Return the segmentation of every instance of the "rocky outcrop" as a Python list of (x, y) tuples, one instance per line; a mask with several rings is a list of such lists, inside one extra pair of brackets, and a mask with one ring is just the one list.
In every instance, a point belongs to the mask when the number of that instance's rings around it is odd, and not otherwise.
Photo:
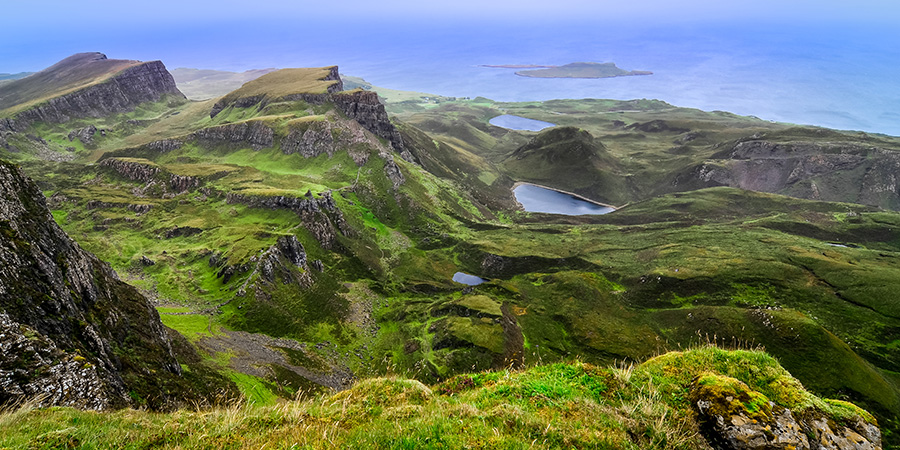
[(137, 158), (122, 158), (110, 157), (100, 161), (100, 166), (111, 169), (123, 177), (130, 180), (149, 184), (135, 194), (143, 197), (143, 192), (148, 190), (159, 181), (175, 193), (182, 193), (199, 188), (202, 183), (201, 179), (193, 176), (170, 174), (151, 161)]
[(388, 149), (375, 138), (361, 125), (355, 121), (342, 119), (335, 120), (323, 120), (310, 123), (305, 127), (295, 129), (282, 139), (280, 145), (284, 154), (296, 154), (309, 158), (324, 154), (330, 157), (339, 150), (346, 150), (358, 167), (363, 166), (369, 160), (370, 152), (366, 149), (361, 149), (359, 144), (378, 149), (379, 154), (389, 155)]
[(312, 280), (307, 262), (307, 256), (304, 248), (294, 235), (280, 237), (275, 244), (259, 257), (257, 270), (263, 280), (272, 283), (276, 281), (276, 274), (285, 283), (295, 282), (307, 287), (312, 284)]
[(874, 147), (852, 142), (822, 142), (800, 141), (781, 143), (754, 138), (738, 141), (728, 148), (715, 154), (713, 158), (675, 177), (672, 184), (680, 189), (692, 189), (711, 186), (727, 186), (758, 191), (784, 194), (806, 199), (833, 201), (844, 201), (879, 206), (892, 209), (900, 209), (900, 180), (897, 176), (900, 170), (900, 152)]
[(64, 123), (76, 118), (96, 118), (130, 111), (142, 103), (159, 101), (165, 94), (185, 98), (177, 88), (174, 80), (161, 61), (152, 61), (135, 65), (124, 69), (104, 81), (61, 96), (55, 97), (32, 108), (20, 112), (6, 121), (4, 128), (15, 131), (24, 131), (32, 122)]
[(110, 168), (125, 178), (134, 181), (138, 181), (146, 183), (150, 182), (156, 178), (161, 171), (160, 167), (150, 161), (146, 160), (139, 161), (126, 159), (114, 158), (109, 158), (101, 161), (100, 166)]
[(230, 144), (246, 143), (256, 150), (273, 146), (275, 133), (273, 129), (269, 127), (260, 121), (248, 121), (238, 123), (206, 128), (198, 131), (193, 135), (199, 140), (215, 144), (221, 143)]
[(405, 179), (399, 167), (389, 154), (386, 159), (384, 168), (386, 176), (392, 181), (394, 189), (398, 189), (400, 185), (404, 183)]
[(860, 416), (847, 420), (837, 421), (820, 411), (814, 410), (794, 411), (777, 405), (760, 393), (752, 390), (744, 383), (733, 378), (717, 375), (707, 374), (699, 377), (692, 383), (690, 396), (697, 409), (702, 432), (710, 444), (717, 449), (738, 450), (767, 449), (802, 450), (874, 450), (881, 448), (881, 434), (878, 427)]
[(110, 390), (95, 366), (77, 352), (64, 352), (53, 341), (33, 328), (14, 321), (6, 314), (0, 314), (0, 404), (26, 398), (40, 398), (43, 404), (98, 410), (108, 408), (124, 394), (120, 389)]
[(79, 139), (85, 146), (90, 146), (94, 144), (94, 137), (97, 132), (100, 131), (102, 136), (105, 136), (107, 130), (98, 130), (94, 125), (90, 125), (80, 129), (73, 130), (69, 133), (67, 137), (70, 142)]
[(158, 406), (172, 400), (168, 395), (180, 395), (176, 390), (159, 388), (181, 375), (181, 368), (173, 355), (166, 332), (155, 309), (132, 287), (120, 281), (112, 269), (72, 241), (54, 222), (39, 188), (13, 165), (0, 161), (0, 308), (3, 350), (0, 367), (0, 403), (12, 401), (41, 394), (49, 395), (38, 403), (45, 405), (61, 404), (92, 408), (120, 407), (132, 404), (132, 394), (144, 399), (147, 406)]
[(316, 105), (331, 103), (342, 113), (359, 124), (375, 135), (388, 141), (395, 150), (401, 153), (404, 158), (413, 161), (412, 154), (405, 150), (401, 134), (390, 121), (383, 104), (379, 100), (376, 92), (359, 90), (343, 92), (343, 83), (339, 75), (337, 66), (332, 66), (323, 81), (337, 81), (328, 87), (326, 93), (313, 94), (309, 93), (299, 93), (270, 98), (266, 95), (255, 95), (231, 99), (227, 96), (215, 104), (211, 110), (210, 117), (214, 118), (227, 107), (243, 108), (256, 107), (260, 110), (272, 101), (302, 101)]
[(325, 191), (320, 198), (315, 198), (309, 191), (305, 197), (279, 196), (245, 195), (233, 192), (226, 195), (226, 202), (230, 204), (237, 203), (256, 208), (291, 210), (300, 216), (302, 223), (325, 249), (334, 249), (338, 232), (346, 236), (352, 236), (353, 232), (345, 220), (342, 212), (336, 205), (330, 191)]
[(400, 133), (390, 121), (383, 104), (379, 100), (376, 92), (370, 91), (354, 91), (345, 93), (339, 93), (331, 96), (333, 102), (338, 109), (350, 118), (358, 122), (365, 128), (377, 136), (387, 140), (396, 151), (401, 152), (405, 150), (404, 144)]
[(179, 140), (173, 139), (166, 139), (152, 142), (146, 145), (148, 149), (162, 153), (169, 152), (181, 148), (183, 142)]

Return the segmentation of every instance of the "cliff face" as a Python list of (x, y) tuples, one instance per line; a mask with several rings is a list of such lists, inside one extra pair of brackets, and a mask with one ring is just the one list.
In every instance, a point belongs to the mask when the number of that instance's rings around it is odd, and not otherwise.
[[(234, 97), (240, 90), (222, 98), (213, 107), (210, 113), (211, 118), (216, 117), (220, 112), (229, 107), (242, 108), (256, 107), (262, 109), (269, 103), (273, 101), (302, 101), (313, 104), (333, 103), (337, 109), (375, 135), (388, 141), (395, 150), (402, 153), (403, 158), (412, 161), (413, 157), (404, 147), (402, 136), (390, 121), (388, 116), (376, 93), (369, 91), (343, 91), (343, 83), (340, 78), (337, 66), (330, 68), (321, 81), (329, 81), (333, 82), (324, 93), (297, 92), (285, 95), (274, 96), (264, 93)], [(273, 86), (272, 91), (277, 90), (277, 86)]]
[(183, 94), (177, 89), (174, 79), (161, 61), (151, 61), (130, 66), (113, 75), (109, 79), (60, 96), (54, 97), (31, 108), (18, 112), (11, 117), (0, 120), (0, 128), (12, 131), (24, 131), (32, 122), (64, 123), (74, 118), (99, 117), (131, 111), (138, 105), (145, 102), (158, 101), (166, 94), (184, 98)]
[(879, 206), (895, 210), (900, 208), (900, 180), (896, 175), (900, 169), (900, 153), (857, 143), (828, 143), (806, 142), (778, 143), (765, 140), (748, 140), (738, 142), (726, 150), (714, 155), (713, 159), (692, 169), (687, 180), (693, 179), (705, 186), (723, 185), (758, 191), (785, 194), (801, 198), (830, 201), (844, 201)]
[(135, 396), (144, 400), (146, 405), (157, 406), (166, 401), (158, 387), (182, 372), (172, 352), (167, 334), (154, 308), (132, 287), (120, 281), (110, 267), (79, 247), (54, 222), (39, 188), (13, 165), (0, 160), (0, 330), (0, 404), (42, 394), (50, 394), (41, 403), (45, 405), (65, 405), (96, 409), (132, 405)]

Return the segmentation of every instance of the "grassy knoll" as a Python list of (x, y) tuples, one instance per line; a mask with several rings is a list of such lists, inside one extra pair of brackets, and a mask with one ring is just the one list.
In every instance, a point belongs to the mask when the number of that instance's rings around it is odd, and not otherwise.
[[(792, 408), (795, 415), (822, 414), (839, 424), (859, 417), (872, 422), (870, 414), (850, 404), (821, 399), (809, 393), (773, 359), (761, 351), (727, 351), (712, 347), (662, 355), (637, 366), (603, 368), (580, 362), (536, 366), (522, 371), (484, 372), (460, 375), (430, 387), (413, 380), (394, 377), (367, 379), (340, 393), (264, 406), (245, 404), (211, 410), (162, 413), (128, 410), (109, 413), (86, 412), (63, 408), (36, 410), (27, 407), (0, 415), (0, 448), (263, 448), (532, 448), (607, 448), (686, 449), (706, 447), (689, 400), (692, 379), (702, 375), (701, 385), (708, 388), (715, 383), (745, 383), (756, 397), (771, 400), (773, 405)], [(759, 406), (750, 402), (733, 406), (735, 413), (755, 414)]]

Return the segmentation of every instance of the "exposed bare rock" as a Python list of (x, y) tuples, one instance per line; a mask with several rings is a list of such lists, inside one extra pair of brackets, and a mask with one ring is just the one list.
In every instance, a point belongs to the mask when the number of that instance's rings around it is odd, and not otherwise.
[[(4, 386), (0, 399), (13, 400), (32, 395), (37, 387), (53, 388), (47, 404), (62, 404), (101, 408), (131, 405), (133, 399), (125, 393), (132, 391), (143, 397), (150, 406), (161, 406), (185, 394), (173, 388), (161, 388), (181, 375), (181, 369), (172, 352), (166, 332), (155, 309), (132, 287), (120, 281), (112, 269), (72, 241), (53, 220), (41, 190), (13, 165), (0, 161), (0, 310), (6, 328), (27, 337), (31, 329), (34, 333), (33, 348), (21, 348), (41, 358), (35, 363), (48, 370), (30, 372), (30, 380), (22, 380), (19, 372), (22, 354), (10, 355), (11, 347), (3, 347), (4, 359), (0, 359), (0, 385)], [(97, 379), (103, 385), (103, 395), (96, 393)], [(153, 377), (146, 377), (144, 371), (156, 371)], [(14, 335), (9, 345), (22, 341)]]
[(744, 383), (733, 378), (711, 374), (698, 377), (691, 386), (690, 399), (697, 407), (702, 431), (708, 442), (716, 449), (730, 450), (773, 449), (796, 450), (881, 450), (881, 433), (877, 426), (867, 422), (861, 417), (840, 424), (829, 418), (822, 411), (806, 410), (799, 413), (777, 405), (758, 392), (752, 390)]
[(187, 237), (195, 235), (201, 233), (203, 230), (199, 228), (187, 226), (185, 227), (177, 227), (166, 231), (163, 236), (167, 239), (170, 239), (178, 237)]
[(110, 386), (101, 377), (96, 366), (77, 353), (69, 353), (62, 350), (51, 340), (31, 327), (15, 322), (6, 314), (0, 314), (0, 405), (23, 398), (40, 399), (39, 405), (55, 405), (98, 410), (106, 409), (113, 405), (122, 401), (124, 386), (118, 384)]
[[(113, 114), (131, 111), (139, 104), (147, 102), (158, 101), (166, 94), (184, 98), (176, 86), (173, 78), (161, 61), (152, 61), (131, 66), (122, 70), (103, 82), (51, 99), (32, 108), (19, 112), (15, 116), (6, 120), (4, 128), (14, 131), (24, 131), (32, 122), (64, 123), (76, 118), (103, 117)], [(99, 55), (105, 60), (105, 55)]]
[(295, 236), (281, 236), (275, 244), (260, 256), (257, 269), (262, 279), (270, 283), (275, 282), (277, 274), (285, 283), (293, 282), (308, 287), (313, 281), (310, 275), (305, 249)]
[(353, 91), (346, 93), (340, 93), (332, 96), (332, 101), (339, 110), (377, 136), (387, 140), (396, 151), (401, 152), (405, 150), (404, 144), (400, 133), (390, 121), (383, 104), (379, 101), (377, 93), (370, 91)]
[(183, 142), (179, 140), (175, 139), (166, 139), (152, 142), (147, 144), (147, 148), (156, 151), (163, 153), (172, 151), (181, 148)]
[(134, 181), (138, 181), (147, 183), (153, 180), (161, 171), (160, 167), (149, 161), (139, 161), (116, 158), (107, 158), (100, 163), (100, 166), (110, 168), (126, 178)]
[(181, 193), (193, 190), (197, 188), (201, 185), (201, 180), (198, 178), (190, 176), (184, 176), (172, 174), (170, 178), (169, 186), (174, 192)]
[(764, 192), (779, 193), (801, 198), (831, 201), (846, 201), (895, 209), (900, 208), (900, 178), (896, 177), (900, 170), (900, 152), (848, 142), (806, 142), (775, 143), (764, 139), (749, 138), (737, 142), (732, 146), (716, 154), (709, 160), (676, 177), (673, 183), (681, 189), (693, 189), (710, 186), (727, 186)]
[(384, 168), (386, 176), (392, 181), (394, 189), (398, 189), (401, 184), (405, 181), (405, 179), (399, 167), (390, 155), (388, 155), (385, 164)]
[(93, 145), (94, 136), (99, 130), (93, 125), (89, 125), (89, 126), (79, 129), (71, 131), (67, 136), (69, 141), (72, 141), (77, 138), (85, 145), (88, 146)]
[(238, 123), (206, 128), (198, 131), (193, 135), (201, 140), (216, 143), (226, 143), (231, 144), (246, 143), (256, 150), (272, 146), (274, 142), (274, 130), (263, 123), (259, 121), (248, 121)]
[(354, 121), (340, 119), (336, 121), (325, 120), (311, 123), (305, 128), (295, 129), (281, 140), (281, 150), (286, 154), (298, 153), (308, 159), (326, 153), (330, 158), (338, 150), (346, 150), (357, 165), (362, 166), (368, 161), (370, 153), (364, 150), (358, 150), (359, 144), (364, 144), (378, 149), (379, 154), (385, 155), (389, 154), (388, 148), (371, 135), (362, 125)]

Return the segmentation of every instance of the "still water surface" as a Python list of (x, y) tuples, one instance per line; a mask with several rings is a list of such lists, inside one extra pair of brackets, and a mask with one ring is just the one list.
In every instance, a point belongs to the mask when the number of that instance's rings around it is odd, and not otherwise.
[(453, 275), (452, 280), (459, 283), (468, 285), (473, 286), (481, 284), (487, 280), (485, 280), (476, 276), (460, 272), (457, 272)]
[(491, 125), (514, 130), (539, 131), (556, 125), (552, 123), (506, 114), (508, 115), (502, 115), (492, 118), (489, 122)]
[(527, 212), (536, 212), (569, 215), (602, 214), (613, 212), (614, 208), (598, 205), (561, 192), (529, 184), (521, 184), (512, 190), (517, 200)]

